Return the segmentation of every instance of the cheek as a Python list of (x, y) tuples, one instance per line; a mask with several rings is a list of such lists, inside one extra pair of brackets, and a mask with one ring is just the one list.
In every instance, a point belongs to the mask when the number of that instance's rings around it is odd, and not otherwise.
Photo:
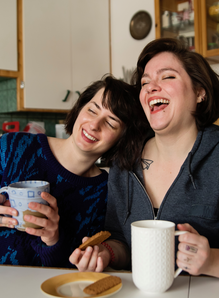
[(142, 88), (139, 95), (139, 99), (142, 106), (145, 111), (146, 106), (147, 108), (146, 95), (147, 95), (145, 90), (143, 89)]
[(122, 132), (117, 132), (119, 133), (112, 133), (108, 135), (108, 142), (112, 147), (122, 136)]

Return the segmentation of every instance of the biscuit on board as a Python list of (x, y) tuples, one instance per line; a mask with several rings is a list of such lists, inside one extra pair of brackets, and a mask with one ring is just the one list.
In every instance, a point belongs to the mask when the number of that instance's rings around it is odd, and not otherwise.
[(120, 277), (115, 276), (107, 276), (95, 282), (84, 288), (83, 292), (89, 295), (97, 295), (117, 285), (122, 282)]
[(109, 237), (111, 236), (111, 233), (107, 231), (103, 231), (96, 233), (96, 234), (89, 238), (89, 239), (79, 246), (79, 249), (84, 250), (89, 246), (92, 246), (100, 244)]

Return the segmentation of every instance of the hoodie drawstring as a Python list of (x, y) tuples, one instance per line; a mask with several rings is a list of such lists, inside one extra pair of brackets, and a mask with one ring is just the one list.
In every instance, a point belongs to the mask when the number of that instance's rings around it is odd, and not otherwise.
[(127, 186), (126, 197), (126, 201), (127, 205), (126, 203), (127, 207), (126, 205), (127, 210), (126, 208), (127, 212), (126, 210), (126, 216), (123, 224), (124, 226), (126, 222), (131, 212), (130, 213), (129, 198), (129, 171), (128, 173)]
[(197, 189), (195, 184), (194, 181), (191, 171), (191, 162), (192, 154), (193, 153), (189, 152), (188, 159), (188, 170), (189, 174), (188, 174), (190, 178), (193, 185), (193, 188), (196, 189)]

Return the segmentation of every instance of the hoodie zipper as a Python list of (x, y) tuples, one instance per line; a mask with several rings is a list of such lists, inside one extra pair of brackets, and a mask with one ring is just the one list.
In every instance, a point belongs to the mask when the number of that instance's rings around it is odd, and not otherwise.
[(153, 212), (154, 220), (156, 220), (159, 212), (159, 210), (158, 208), (157, 216), (155, 216), (153, 205), (151, 200), (146, 190), (137, 176), (133, 171), (132, 173), (140, 185), (147, 196), (150, 202), (151, 206)]

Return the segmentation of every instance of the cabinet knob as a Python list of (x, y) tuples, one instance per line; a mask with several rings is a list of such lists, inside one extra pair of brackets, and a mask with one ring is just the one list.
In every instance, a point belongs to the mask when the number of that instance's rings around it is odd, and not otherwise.
[(20, 84), (20, 88), (23, 89), (24, 89), (25, 85), (24, 81), (21, 81)]

